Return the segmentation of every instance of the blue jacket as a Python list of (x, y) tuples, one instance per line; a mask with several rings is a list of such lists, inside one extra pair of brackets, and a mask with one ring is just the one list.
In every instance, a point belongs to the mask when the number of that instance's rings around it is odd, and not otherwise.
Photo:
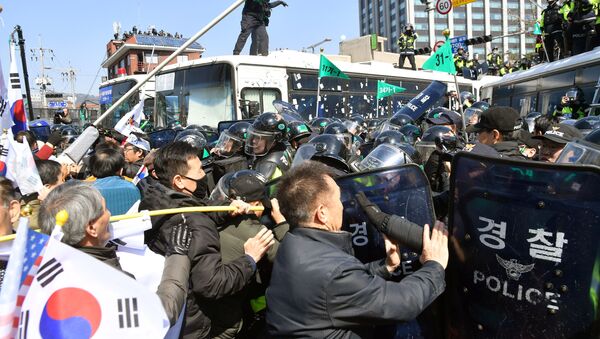
[(93, 182), (93, 186), (99, 190), (106, 202), (106, 207), (111, 213), (111, 215), (119, 215), (126, 214), (127, 212), (136, 201), (140, 200), (140, 193), (137, 187), (130, 182), (118, 176), (111, 176), (109, 177), (101, 178), (97, 179)]
[(386, 281), (392, 276), (386, 269), (383, 261), (364, 264), (354, 257), (350, 232), (331, 232), (312, 228), (296, 227), (287, 234), (280, 245), (274, 265), (270, 286), (266, 292), (267, 308), (267, 329), (270, 336), (276, 338), (369, 338), (374, 325), (389, 324), (414, 319), (445, 290), (445, 271), (439, 263), (432, 261), (426, 262), (421, 269), (399, 282)]

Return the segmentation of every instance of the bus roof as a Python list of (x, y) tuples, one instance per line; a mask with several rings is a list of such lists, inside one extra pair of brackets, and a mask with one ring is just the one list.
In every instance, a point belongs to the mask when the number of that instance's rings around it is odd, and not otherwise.
[[(99, 86), (100, 88), (105, 86), (112, 85), (120, 83), (131, 80), (140, 81), (146, 78), (147, 74), (142, 74), (138, 75), (128, 75), (111, 79), (101, 83), (100, 84)], [(154, 77), (152, 77), (152, 78), (147, 81), (149, 82), (154, 82)]]
[[(289, 50), (272, 51), (268, 56), (232, 55), (208, 57), (166, 66), (159, 74), (175, 70), (220, 62), (224, 62), (229, 63), (235, 66), (244, 65), (249, 65), (298, 69), (303, 69), (318, 70), (321, 55)], [(453, 76), (445, 73), (426, 71), (421, 70), (417, 71), (395, 68), (392, 64), (388, 63), (373, 61), (362, 63), (353, 63), (339, 60), (334, 56), (328, 56), (344, 73), (353, 74), (369, 74), (382, 77), (400, 77), (424, 80), (428, 81), (437, 80), (441, 80), (447, 82), (453, 82)], [(459, 77), (459, 82), (471, 84), (475, 81)]]
[(596, 48), (596, 49), (567, 58), (549, 63), (545, 63), (539, 64), (529, 69), (507, 74), (498, 81), (490, 83), (489, 86), (501, 86), (510, 84), (539, 78), (543, 76), (547, 76), (570, 69), (576, 69), (595, 64), (600, 64), (600, 48)]

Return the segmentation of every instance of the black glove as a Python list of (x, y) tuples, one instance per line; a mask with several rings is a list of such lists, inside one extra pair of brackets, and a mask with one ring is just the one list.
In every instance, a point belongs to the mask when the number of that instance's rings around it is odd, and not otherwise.
[(357, 200), (367, 215), (372, 224), (381, 232), (388, 236), (391, 240), (402, 244), (416, 252), (421, 252), (422, 248), (422, 243), (423, 227), (420, 226), (404, 218), (394, 215), (390, 215), (383, 212), (373, 203), (369, 200), (363, 192), (359, 192), (356, 196)]
[(356, 196), (358, 202), (361, 207), (373, 225), (381, 232), (387, 234), (387, 223), (390, 217), (389, 215), (381, 211), (376, 204), (372, 203), (366, 196), (363, 192), (359, 192)]
[(168, 240), (165, 256), (169, 256), (173, 254), (183, 255), (187, 255), (191, 243), (192, 237), (192, 233), (184, 218), (184, 220), (172, 228), (170, 236)]
[(59, 130), (55, 130), (55, 131), (51, 133), (47, 141), (47, 143), (49, 143), (53, 145), (53, 146), (57, 146), (60, 142), (62, 139), (61, 131)]

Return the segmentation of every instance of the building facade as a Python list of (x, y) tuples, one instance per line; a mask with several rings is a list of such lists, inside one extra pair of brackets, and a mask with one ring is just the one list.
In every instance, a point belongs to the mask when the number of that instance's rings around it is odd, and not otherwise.
[[(150, 72), (160, 63), (169, 57), (171, 54), (185, 43), (188, 39), (142, 34), (135, 34), (123, 39), (113, 39), (109, 41), (106, 47), (106, 59), (102, 62), (102, 67), (107, 69), (107, 78), (102, 81), (113, 79), (121, 75), (146, 74)], [(199, 44), (195, 42), (168, 64), (192, 60), (199, 59), (204, 51), (204, 48)]]
[(448, 27), (451, 33), (450, 37), (465, 36), (469, 38), (487, 35), (498, 37), (520, 32), (527, 32), (499, 38), (493, 38), (492, 42), (468, 47), (470, 54), (479, 53), (479, 59), (483, 60), (493, 47), (498, 47), (505, 55), (505, 59), (512, 59), (519, 58), (528, 53), (534, 52), (535, 37), (531, 34), (535, 20), (540, 16), (542, 5), (541, 0), (536, 0), (539, 7), (529, 0), (478, 0), (472, 3), (452, 9), (447, 15), (441, 15), (435, 10), (436, 0), (359, 0), (360, 34), (365, 35), (374, 33), (388, 38), (386, 49), (393, 52), (398, 52), (397, 40), (403, 30), (406, 23), (412, 23), (419, 36), (417, 43), (418, 48), (429, 46), (433, 48), (438, 41), (444, 41), (442, 31)]

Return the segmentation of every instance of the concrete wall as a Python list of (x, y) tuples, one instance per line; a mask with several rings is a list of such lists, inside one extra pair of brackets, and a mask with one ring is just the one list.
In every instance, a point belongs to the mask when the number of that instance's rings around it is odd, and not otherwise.
[[(355, 63), (360, 62), (368, 62), (372, 61), (393, 64), (397, 64), (399, 61), (399, 54), (397, 53), (387, 52), (383, 50), (383, 47), (387, 38), (383, 37), (378, 37), (378, 50), (371, 50), (371, 36), (363, 36), (358, 38), (344, 41), (340, 43), (340, 55), (345, 55), (350, 57), (351, 62)], [(421, 68), (423, 64), (429, 57), (429, 55), (417, 55), (415, 58), (417, 68)], [(410, 67), (408, 60), (405, 63), (405, 67)]]

